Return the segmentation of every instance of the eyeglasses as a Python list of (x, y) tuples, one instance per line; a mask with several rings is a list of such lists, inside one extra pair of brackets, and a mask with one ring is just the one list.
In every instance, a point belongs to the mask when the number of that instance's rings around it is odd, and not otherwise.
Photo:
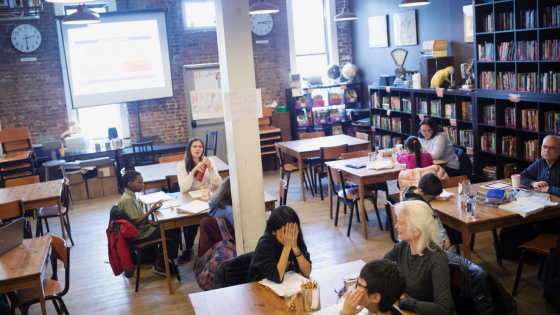
[(558, 147), (549, 147), (545, 145), (542, 145), (542, 150), (544, 151), (549, 150), (553, 150), (555, 151), (559, 149)]
[(420, 129), (421, 133), (425, 134), (433, 130), (431, 129), (427, 130), (421, 130)]
[(361, 287), (367, 290), (368, 289), (364, 286), (360, 284), (359, 283), (359, 278), (357, 278), (355, 284), (354, 288), (355, 290), (359, 287)]

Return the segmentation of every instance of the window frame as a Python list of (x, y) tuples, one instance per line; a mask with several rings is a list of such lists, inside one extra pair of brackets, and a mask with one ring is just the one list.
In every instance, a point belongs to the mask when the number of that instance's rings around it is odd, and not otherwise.
[[(213, 26), (193, 27), (189, 27), (187, 24), (187, 14), (185, 6), (186, 3), (188, 3), (213, 2), (215, 4), (215, 0), (181, 0), (181, 6), (183, 21), (184, 30), (188, 32), (210, 31), (216, 31), (216, 25)], [(216, 23), (217, 25), (217, 16), (216, 18)]]

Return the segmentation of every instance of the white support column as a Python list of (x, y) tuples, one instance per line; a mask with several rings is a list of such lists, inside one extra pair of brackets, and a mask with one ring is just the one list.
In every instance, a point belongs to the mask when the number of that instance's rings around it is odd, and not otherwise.
[[(235, 226), (237, 250), (237, 254), (254, 251), (259, 238), (263, 235), (266, 226), (263, 179), (258, 118), (239, 121), (226, 121), (225, 126)], [(251, 31), (250, 26), (249, 1), (244, 0), (216, 0), (217, 33), (221, 79), (222, 92), (256, 89)]]

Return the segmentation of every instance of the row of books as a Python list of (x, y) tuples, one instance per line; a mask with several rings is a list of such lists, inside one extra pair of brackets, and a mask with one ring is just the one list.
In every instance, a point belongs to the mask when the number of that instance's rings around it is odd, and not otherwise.
[(514, 41), (511, 41), (507, 42), (501, 42), (499, 46), (498, 55), (499, 60), (502, 61), (510, 61), (515, 60), (515, 45)]
[(537, 27), (536, 22), (535, 14), (536, 14), (535, 10), (534, 10), (528, 9), (530, 10), (520, 10), (519, 14), (520, 19), (519, 22), (520, 28), (529, 29), (533, 29)]
[(447, 137), (451, 143), (469, 148), (472, 148), (474, 143), (473, 140), (473, 133), (472, 129), (458, 130), (456, 126), (444, 126), (443, 129)]
[(379, 96), (377, 92), (374, 92), (371, 96), (371, 107), (376, 108), (380, 108)]
[(428, 115), (428, 104), (426, 98), (420, 97), (416, 97), (416, 105), (417, 113), (423, 115)]
[(545, 112), (544, 115), (544, 132), (554, 134), (560, 134), (560, 129), (559, 122), (560, 112)]
[(496, 153), (496, 134), (494, 133), (484, 133), (481, 137), (481, 143), (480, 141), (481, 146), (481, 150), (489, 152)]
[(538, 60), (538, 54), (537, 50), (538, 46), (538, 42), (535, 40), (531, 40), (533, 41), (518, 41), (515, 43), (516, 59), (516, 60), (525, 61), (529, 61)]
[(513, 12), (505, 12), (503, 13), (498, 13), (498, 27), (499, 31), (514, 30), (514, 16)]
[(547, 7), (543, 9), (542, 14), (543, 18), (542, 23), (543, 27), (553, 27), (560, 26), (560, 5), (558, 6)]
[(541, 60), (549, 61), (552, 60), (560, 60), (560, 41), (559, 39), (555, 39), (553, 40), (545, 40), (541, 42)]
[(537, 72), (530, 72), (528, 73), (517, 73), (517, 89), (518, 91), (527, 92), (537, 92), (538, 90)]
[(539, 130), (538, 115), (538, 110), (536, 109), (524, 109), (522, 110), (521, 111), (521, 127), (528, 130), (537, 131)]
[(508, 135), (506, 136), (502, 136), (502, 149), (501, 153), (504, 155), (511, 157), (516, 157), (516, 152), (515, 137), (511, 136), (512, 135)]
[(465, 101), (463, 101), (462, 103), (461, 101), (462, 117), (463, 120), (472, 121), (472, 106), (471, 102)]
[(444, 132), (449, 140), (452, 144), (458, 144), (457, 139), (458, 141), (457, 132), (457, 127), (455, 126), (446, 126), (444, 127), (443, 128)]
[(482, 71), (479, 76), (479, 87), (480, 89), (493, 90), (495, 89), (494, 79), (494, 75), (495, 75), (494, 71)]
[(373, 144), (375, 147), (386, 148), (393, 148), (398, 144), (403, 144), (401, 137), (393, 137), (390, 135), (383, 135), (373, 134)]
[(516, 174), (517, 174), (517, 168), (515, 163), (507, 163), (509, 164), (504, 164), (504, 178), (511, 178), (511, 175)]
[(517, 89), (517, 84), (516, 73), (513, 71), (509, 71), (507, 72), (499, 72), (497, 73), (496, 84), (496, 89), (499, 90), (516, 91)]
[(391, 130), (397, 132), (402, 132), (401, 120), (400, 117), (390, 117), (386, 116), (380, 117), (380, 115), (372, 115), (373, 126), (377, 128), (379, 128), (387, 130)]
[(516, 128), (516, 115), (515, 108), (513, 107), (506, 107), (505, 112), (505, 126), (507, 127), (511, 127)]
[(411, 112), (412, 104), (410, 98), (411, 97), (406, 97), (402, 99), (402, 111), (410, 113)]
[(486, 165), (484, 165), (483, 168), (482, 172), (484, 177), (488, 179), (493, 180), (497, 179), (496, 170), (497, 170), (496, 166)]
[(494, 44), (491, 42), (486, 42), (483, 44), (478, 44), (478, 61), (493, 61), (494, 59)]
[(392, 96), (390, 102), (390, 109), (392, 110), (396, 110), (400, 111), (401, 109), (400, 102), (400, 98), (397, 96)]
[(488, 14), (487, 16), (482, 18), (482, 32), (494, 32), (494, 16), (492, 11), (489, 16)]
[(560, 72), (554, 72), (550, 71), (549, 73), (541, 73), (540, 78), (540, 92), (543, 93), (547, 93), (556, 94), (560, 93), (560, 85), (559, 87), (560, 79)]
[(531, 140), (524, 142), (524, 158), (531, 161), (534, 161), (540, 158), (540, 150), (537, 138), (533, 140)]
[(495, 125), (496, 121), (495, 109), (495, 105), (487, 105), (482, 108), (484, 124)]
[(380, 123), (380, 128), (388, 130), (392, 130), (391, 129), (390, 117), (388, 117), (384, 116), (386, 117), (381, 117), (380, 119), (381, 125)]
[(440, 117), (442, 116), (441, 109), (441, 100), (431, 100), (431, 116)]

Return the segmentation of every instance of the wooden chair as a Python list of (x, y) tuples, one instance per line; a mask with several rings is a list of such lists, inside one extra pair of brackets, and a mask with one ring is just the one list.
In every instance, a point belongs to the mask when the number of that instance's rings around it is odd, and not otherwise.
[(362, 157), (367, 157), (370, 152), (369, 150), (360, 150), (362, 151), (357, 151), (345, 153), (342, 153), (341, 158), (343, 160)]
[(20, 218), (23, 217), (24, 211), (23, 204), (22, 200), (15, 200), (17, 201), (13, 201), (6, 203), (0, 204), (0, 220), (5, 221), (3, 220), (8, 220), (16, 218)]
[(39, 175), (33, 175), (35, 176), (30, 176), (13, 179), (7, 180), (5, 182), (5, 187), (7, 188), (32, 184), (39, 183), (40, 181)]
[(44, 235), (42, 223), (44, 219), (47, 229), (47, 233), (50, 231), (47, 219), (50, 218), (57, 218), (62, 215), (64, 226), (72, 244), (73, 247), (74, 245), (73, 239), (71, 235), (71, 230), (69, 218), (69, 208), (71, 204), (69, 201), (70, 200), (69, 195), (70, 187), (69, 180), (65, 177), (63, 185), (63, 191), (61, 197), (61, 201), (62, 205), (61, 209), (61, 213), (59, 213), (58, 206), (54, 205), (40, 208), (35, 210), (35, 217), (37, 218), (36, 233), (36, 237)]
[[(322, 131), (319, 132), (307, 133), (299, 135), (299, 139), (302, 140), (316, 138), (325, 137), (325, 133)], [(304, 163), (309, 166), (311, 174), (311, 177), (314, 178), (313, 170), (313, 166), (314, 166), (319, 163), (319, 158), (317, 157), (312, 157), (314, 158), (309, 158), (305, 159)], [(312, 185), (315, 185), (314, 181)]]
[[(383, 183), (378, 183), (365, 186), (364, 188), (371, 191), (375, 192), (376, 196), (375, 198), (377, 203), (377, 197), (378, 193), (376, 193), (380, 190), (386, 192), (386, 196), (387, 200), (389, 200), (389, 196), (388, 192), (389, 190), (386, 182), (381, 182)], [(366, 157), (370, 151), (368, 150), (361, 150), (363, 151), (358, 151), (346, 153), (341, 154), (341, 158), (342, 160), (361, 157)], [(378, 211), (377, 204), (376, 202), (375, 207), (376, 211)], [(358, 186), (357, 185), (357, 184), (349, 182), (350, 184)]]
[[(342, 153), (348, 153), (348, 147), (347, 143), (342, 145), (329, 147), (320, 147), (320, 151), (319, 164), (314, 167), (315, 176), (314, 179), (316, 182), (318, 179), (320, 189), (321, 199), (322, 200), (324, 199), (323, 194), (322, 183), (321, 179), (327, 177), (327, 168), (325, 162), (336, 160), (341, 158)], [(317, 193), (317, 185), (315, 181), (315, 188)]]
[(467, 179), (467, 177), (466, 175), (462, 175), (462, 176), (451, 177), (446, 179), (442, 179), (441, 181), (443, 189), (444, 188), (451, 188), (458, 187), (458, 184)]
[(542, 275), (544, 264), (552, 248), (556, 248), (560, 236), (548, 233), (544, 233), (521, 245), (519, 247), (521, 250), (521, 255), (519, 261), (518, 268), (516, 276), (512, 293), (512, 297), (517, 295), (519, 283), (524, 263), (526, 253), (531, 253), (536, 255), (541, 256), (541, 262), (537, 278), (540, 280)]
[(142, 166), (147, 165), (156, 164), (156, 159), (152, 141), (146, 142), (138, 142), (132, 144), (133, 150), (133, 158), (135, 162), (135, 166)]
[[(286, 191), (288, 190), (290, 179), (291, 173), (295, 172), (299, 172), (299, 165), (294, 163), (290, 164), (286, 164), (284, 161), (282, 152), (279, 145), (276, 142), (275, 146), (276, 154), (279, 162), (281, 173), (281, 179), (284, 179), (285, 174), (287, 176), (286, 187)], [(312, 196), (313, 194), (313, 190), (311, 186), (311, 181), (308, 174), (307, 170), (307, 166), (304, 165), (302, 171), (304, 178), (304, 182), (307, 189), (311, 188)], [(308, 182), (310, 183), (308, 186)]]
[(175, 155), (169, 156), (159, 157), (159, 163), (166, 163), (180, 161), (184, 159), (186, 155), (182, 154), (178, 154), (180, 155)]
[(206, 138), (204, 156), (208, 156), (208, 152), (209, 150), (214, 151), (212, 155), (216, 155), (217, 150), (218, 132), (219, 131), (206, 131)]
[(172, 193), (179, 192), (180, 190), (178, 183), (178, 176), (176, 175), (167, 175), (166, 177), (167, 187), (168, 193)]
[(356, 138), (368, 141), (369, 139), (369, 135), (365, 133), (360, 132), (356, 132), (356, 136), (355, 136)]
[[(56, 236), (52, 236), (51, 244), (52, 250), (51, 257), (52, 275), (50, 279), (44, 279), (43, 284), (45, 300), (51, 300), (56, 310), (57, 314), (69, 314), (62, 297), (68, 293), (70, 284), (70, 248), (66, 246), (66, 243), (63, 239)], [(23, 314), (27, 314), (29, 307), (34, 304), (39, 303), (39, 299), (37, 291), (35, 287), (8, 293), (11, 303), (11, 310), (13, 315), (16, 307), (21, 309)], [(65, 270), (64, 281), (64, 285), (58, 281), (58, 261), (61, 261)]]
[[(140, 279), (140, 275), (142, 256), (143, 252), (147, 249), (152, 248), (156, 246), (162, 242), (161, 238), (157, 239), (139, 243), (132, 243), (131, 248), (135, 251), (137, 258), (137, 266), (136, 277), (135, 292), (138, 292)], [(175, 268), (176, 274), (178, 281), (182, 281), (181, 280), (178, 269), (174, 262), (170, 264), (170, 268)], [(170, 241), (170, 239), (166, 239), (166, 241)]]
[(386, 226), (389, 232), (391, 239), (394, 243), (398, 243), (399, 242), (397, 237), (395, 234), (395, 229), (394, 227), (397, 221), (397, 216), (395, 211), (395, 207), (391, 202), (387, 201), (385, 204), (386, 216), (387, 225)]
[(286, 205), (287, 199), (287, 182), (282, 179), (280, 179), (279, 198), (279, 205), (282, 206)]
[[(357, 203), (360, 199), (358, 188), (345, 188), (345, 182), (343, 176), (342, 171), (338, 169), (333, 169), (329, 166), (327, 166), (332, 188), (332, 193), (337, 196), (337, 205), (334, 225), (337, 226), (340, 206), (340, 202), (341, 202), (350, 207), (350, 216), (348, 226), (347, 236), (349, 237), (351, 229), (354, 209), (356, 210), (357, 221), (360, 222), (359, 212), (359, 208)], [(375, 194), (365, 189), (365, 198), (370, 200), (375, 206)], [(376, 213), (380, 229), (383, 231), (381, 220), (378, 212), (376, 209)], [(342, 188), (338, 191), (336, 189), (337, 185)], [(367, 221), (367, 213), (365, 218)]]
[(37, 168), (37, 163), (36, 158), (31, 141), (29, 130), (27, 127), (4, 130), (0, 130), (0, 142), (2, 146), (2, 150), (5, 155), (5, 161), (0, 164), (0, 182), (3, 182), (8, 179), (12, 179), (27, 176), (34, 175)]

